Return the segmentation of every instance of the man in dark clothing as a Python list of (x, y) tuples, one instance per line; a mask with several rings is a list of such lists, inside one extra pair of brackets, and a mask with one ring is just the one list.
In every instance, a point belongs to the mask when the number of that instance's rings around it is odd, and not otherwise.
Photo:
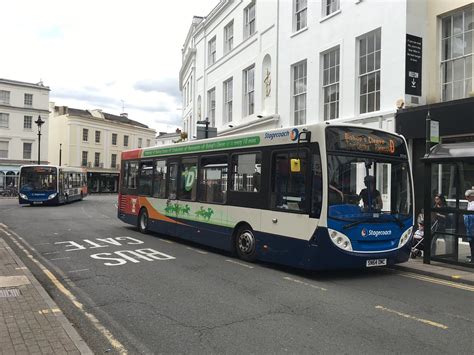
[(369, 209), (369, 208), (377, 210), (381, 210), (383, 205), (380, 192), (375, 188), (375, 177), (368, 175), (364, 178), (364, 182), (367, 188), (362, 189), (359, 195), (360, 199), (362, 199), (364, 204), (364, 209)]

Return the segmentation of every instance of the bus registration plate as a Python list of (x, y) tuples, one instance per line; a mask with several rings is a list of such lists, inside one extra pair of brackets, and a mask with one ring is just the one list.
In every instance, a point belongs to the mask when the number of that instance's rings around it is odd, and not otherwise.
[(366, 261), (366, 267), (370, 267), (385, 266), (387, 265), (387, 259), (371, 259)]

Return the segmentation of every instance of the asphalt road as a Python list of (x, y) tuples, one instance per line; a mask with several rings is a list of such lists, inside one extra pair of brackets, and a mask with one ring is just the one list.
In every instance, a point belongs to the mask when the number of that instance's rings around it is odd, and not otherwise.
[[(470, 354), (474, 351), (474, 287), (459, 287), (452, 283), (383, 268), (363, 270), (311, 273), (264, 264), (245, 263), (225, 253), (156, 234), (145, 236), (116, 218), (116, 195), (101, 196), (89, 196), (83, 201), (57, 207), (41, 207), (20, 206), (12, 199), (0, 200), (0, 220), (12, 233), (11, 237), (2, 236), (29, 267), (96, 353), (127, 351), (131, 353), (239, 354), (246, 353), (264, 354), (283, 353), (303, 354), (326, 353), (389, 353)], [(33, 259), (52, 272), (53, 278), (39, 268)]]

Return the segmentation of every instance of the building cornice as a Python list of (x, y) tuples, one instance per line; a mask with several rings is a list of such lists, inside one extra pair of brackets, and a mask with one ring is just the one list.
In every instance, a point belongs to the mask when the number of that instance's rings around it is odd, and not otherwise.
[(31, 107), (27, 107), (15, 106), (0, 104), (0, 109), (7, 109), (21, 111), (29, 111), (29, 112), (33, 111), (41, 113), (48, 114), (49, 116), (50, 111), (47, 109), (42, 109)]
[(183, 83), (184, 79), (184, 77), (190, 66), (192, 61), (194, 60), (196, 53), (196, 49), (194, 48), (190, 48), (185, 58), (179, 73), (179, 89), (182, 90)]
[(13, 80), (0, 78), (0, 84), (4, 84), (13, 86), (18, 87), (18, 86), (31, 88), (48, 91), (51, 91), (49, 87), (42, 84), (36, 84), (24, 82)]
[(104, 126), (104, 128), (108, 128), (112, 129), (115, 127), (119, 127), (124, 130), (128, 130), (132, 129), (138, 131), (145, 132), (149, 134), (153, 134), (154, 138), (156, 135), (156, 129), (142, 127), (108, 120), (95, 117), (74, 116), (69, 114), (65, 115), (55, 116), (56, 117), (65, 117), (70, 125), (77, 123), (82, 123), (83, 120), (88, 124), (94, 123), (98, 126)]

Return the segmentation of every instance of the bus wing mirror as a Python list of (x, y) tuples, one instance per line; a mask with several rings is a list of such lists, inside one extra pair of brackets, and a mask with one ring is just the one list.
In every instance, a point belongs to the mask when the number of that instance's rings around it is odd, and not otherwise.
[(301, 172), (301, 163), (300, 159), (291, 159), (290, 164), (292, 174), (293, 173), (297, 173)]

